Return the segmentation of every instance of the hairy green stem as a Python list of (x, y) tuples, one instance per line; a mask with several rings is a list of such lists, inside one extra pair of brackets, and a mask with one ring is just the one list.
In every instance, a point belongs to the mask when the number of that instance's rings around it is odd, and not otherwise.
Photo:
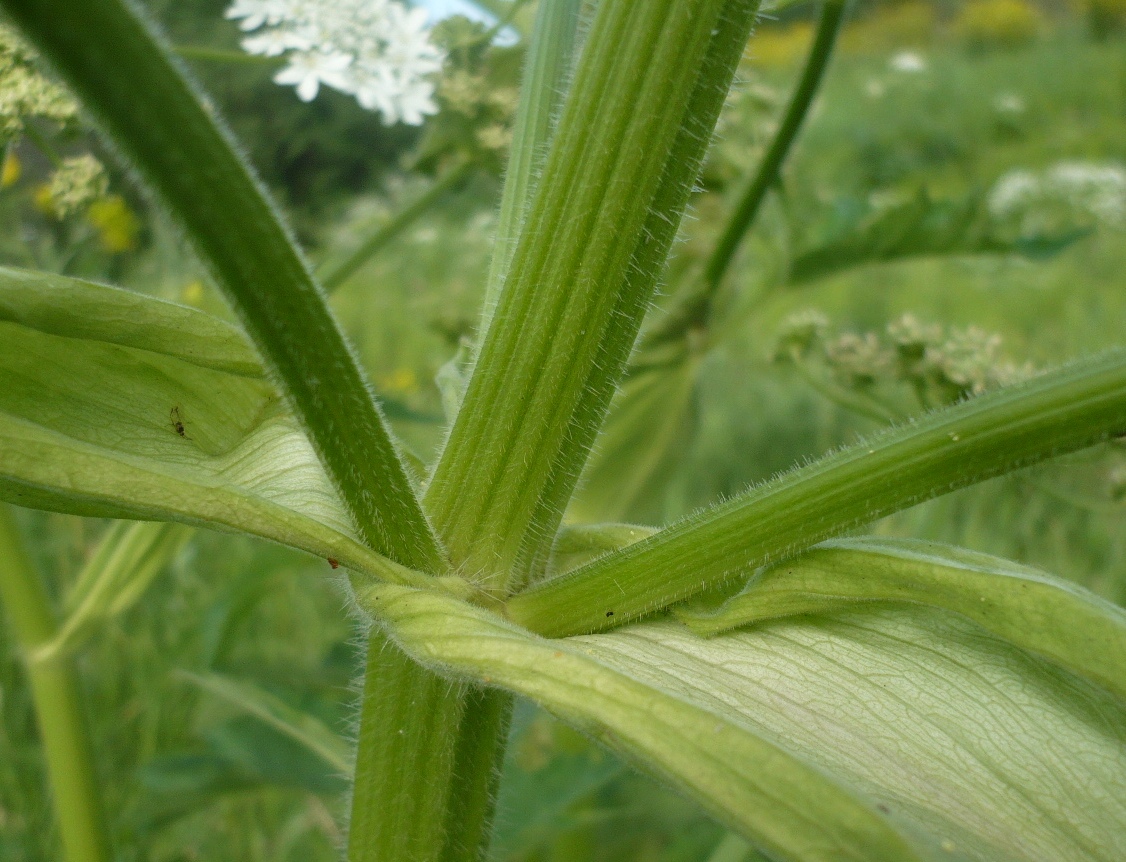
[(631, 351), (693, 191), (717, 121), (758, 12), (759, 0), (728, 0), (701, 65), (694, 90), (647, 219), (641, 231), (612, 319), (616, 322), (612, 335), (601, 341), (593, 372), (578, 404), (544, 490), (531, 519), (510, 586), (517, 587), (542, 575), (554, 535), (624, 374)]
[(760, 565), (783, 558), (845, 530), (965, 486), (1126, 433), (1126, 350), (1116, 350), (949, 408), (804, 467), (570, 573), (535, 586), (507, 602), (509, 617), (542, 635), (561, 636), (610, 628), (751, 572)]
[(381, 630), (373, 629), (370, 634), (359, 732), (348, 843), (348, 862), (394, 862), (398, 860), (438, 862), (445, 846), (445, 817), (466, 698), (465, 686), (431, 672), (403, 653)]
[(480, 862), (488, 848), (513, 704), (512, 695), (502, 690), (471, 687), (467, 693), (455, 754), (452, 780), (450, 785), (446, 816), (445, 842), (442, 857), (443, 862)]
[(368, 261), (426, 213), (449, 192), (457, 188), (473, 174), (476, 166), (471, 162), (462, 162), (438, 177), (424, 193), (392, 216), (391, 220), (381, 226), (350, 255), (338, 264), (327, 268), (320, 280), (326, 291), (333, 292), (342, 286)]
[[(394, 862), (403, 858), (423, 862), (476, 862), (482, 858), (489, 839), (512, 702), (507, 692), (468, 686), (439, 675), (408, 657), (377, 627), (370, 632), (356, 761), (348, 843), (348, 862)], [(360, 591), (369, 588), (356, 581)]]
[(427, 503), (453, 560), (468, 575), (501, 589), (507, 580), (573, 417), (594, 374), (602, 339), (618, 336), (621, 323), (613, 317), (640, 234), (657, 191), (724, 2), (720, 0), (653, 0), (644, 4), (601, 3), (581, 58), (543, 173), (551, 179), (538, 188), (466, 395), (427, 493)]
[(39, 48), (119, 147), (131, 158), (183, 226), (238, 313), (251, 338), (299, 418), (365, 541), (375, 550), (409, 567), (434, 572), (442, 566), (442, 555), (409, 482), (393, 442), (362, 373), (324, 299), (271, 202), (214, 112), (128, 0), (2, 0), (3, 6)]
[(63, 844), (65, 862), (110, 862), (112, 856), (93, 759), (93, 750), (84, 714), (80, 685), (69, 657), (57, 656), (36, 662), (30, 658), (38, 649), (52, 640), (57, 631), (54, 615), (40, 577), (29, 556), (10, 508), (0, 503), (0, 599), (6, 607), (15, 641), (23, 654), (34, 703), (53, 799), (55, 816)]

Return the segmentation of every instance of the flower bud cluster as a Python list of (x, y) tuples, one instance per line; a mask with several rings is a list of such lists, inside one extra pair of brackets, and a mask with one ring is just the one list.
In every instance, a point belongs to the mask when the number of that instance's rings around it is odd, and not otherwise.
[(815, 311), (802, 311), (788, 318), (779, 329), (773, 353), (775, 362), (819, 364), (837, 385), (852, 390), (871, 393), (878, 389), (891, 389), (904, 383), (926, 407), (949, 403), (1031, 376), (1035, 369), (1029, 364), (1019, 366), (1003, 357), (1001, 336), (974, 326), (959, 328), (921, 322), (914, 315), (906, 314), (889, 324), (883, 332), (845, 332), (830, 336), (827, 318)]
[(27, 118), (38, 117), (63, 123), (73, 120), (77, 115), (77, 103), (68, 92), (39, 73), (33, 65), (37, 54), (10, 28), (0, 24), (0, 142), (7, 142), (22, 132)]
[(101, 162), (89, 153), (64, 159), (51, 176), (47, 186), (50, 211), (59, 219), (83, 212), (92, 204), (106, 196), (109, 188), (108, 176)]
[(431, 42), (424, 9), (409, 9), (397, 0), (234, 0), (225, 16), (239, 20), (241, 29), (254, 34), (241, 41), (245, 51), (262, 56), (284, 56), (289, 62), (273, 79), (279, 84), (293, 85), (302, 101), (310, 101), (318, 94), (321, 84), (354, 96), (361, 106), (380, 113), (385, 124), (421, 125), (426, 115), (437, 113), (431, 76), (442, 68), (443, 53)]
[(476, 145), (485, 151), (497, 154), (506, 152), (512, 141), (512, 122), (519, 94), (515, 87), (492, 88), (487, 76), (482, 73), (475, 74), (465, 69), (455, 69), (441, 80), (438, 91), (439, 98), (443, 106), (467, 118), (475, 124), (474, 137)]

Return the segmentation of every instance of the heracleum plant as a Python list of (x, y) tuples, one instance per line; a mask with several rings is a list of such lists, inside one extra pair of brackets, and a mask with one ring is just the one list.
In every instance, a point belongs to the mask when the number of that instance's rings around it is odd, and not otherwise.
[[(495, 784), (513, 693), (530, 698), (684, 794), (773, 860), (1115, 860), (1126, 858), (1126, 620), (1121, 610), (1053, 576), (972, 552), (911, 541), (825, 540), (937, 495), (1126, 433), (1126, 351), (1113, 351), (958, 404), (788, 474), (627, 545), (635, 533), (613, 525), (561, 528), (562, 516), (622, 376), (757, 11), (753, 0), (607, 0), (599, 4), (570, 72), (560, 33), (573, 33), (577, 2), (543, 0), (533, 37), (479, 345), (442, 453), (424, 478), (406, 466), (364, 379), (300, 253), (222, 126), (136, 10), (126, 0), (4, 0), (3, 5), (181, 225), (238, 314), (243, 328), (132, 292), (35, 272), (5, 270), (0, 278), (0, 493), (15, 504), (85, 515), (191, 524), (251, 534), (313, 553), (347, 570), (356, 604), (371, 620), (346, 854), (352, 862), (479, 858), (487, 843)], [(111, 859), (73, 679), (48, 606), (6, 515), (0, 557), (1, 594), (26, 651), (67, 859)]]

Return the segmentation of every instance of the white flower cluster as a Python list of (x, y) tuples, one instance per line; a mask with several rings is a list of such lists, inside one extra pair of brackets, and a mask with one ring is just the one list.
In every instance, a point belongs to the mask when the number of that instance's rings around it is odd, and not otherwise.
[(890, 58), (888, 64), (890, 69), (895, 72), (907, 74), (917, 74), (927, 71), (928, 65), (925, 58), (917, 52), (904, 50), (898, 52)]
[(1025, 230), (1034, 230), (1063, 215), (1086, 216), (1109, 226), (1126, 227), (1126, 168), (1120, 164), (1064, 161), (1038, 172), (1022, 169), (1012, 170), (1001, 177), (991, 190), (988, 201), (990, 211), (996, 218), (1020, 220)]
[(304, 101), (313, 100), (322, 84), (354, 96), (363, 108), (380, 112), (385, 124), (421, 125), (425, 116), (438, 112), (433, 98), (435, 86), (428, 76), (440, 70), (444, 55), (429, 39), (425, 9), (409, 10), (397, 0), (235, 0), (225, 13), (227, 18), (240, 20), (241, 30), (254, 33), (241, 42), (247, 52), (267, 56), (285, 56), (289, 63), (273, 79), (279, 84), (295, 86), (298, 96)]

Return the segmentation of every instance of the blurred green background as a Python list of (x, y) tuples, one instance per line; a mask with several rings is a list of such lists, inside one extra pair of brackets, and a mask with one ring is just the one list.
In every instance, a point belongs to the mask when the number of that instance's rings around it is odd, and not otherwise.
[[(1126, 0), (928, 2), (903, 0), (856, 5), (782, 183), (744, 244), (707, 325), (685, 334), (674, 362), (659, 373), (631, 377), (571, 517), (661, 524), (928, 407), (1122, 341), (1126, 316)], [(176, 554), (136, 605), (107, 620), (77, 658), (88, 701), (101, 781), (121, 860), (325, 860), (338, 858), (346, 804), (341, 770), (263, 715), (263, 706), (346, 740), (352, 732), (360, 630), (325, 562), (241, 537), (199, 532)], [(148, 0), (175, 45), (216, 50), (183, 54), (234, 129), (318, 265), (339, 262), (440, 177), (459, 152), (481, 164), (345, 283), (332, 301), (404, 442), (426, 462), (442, 437), (443, 407), (435, 376), (473, 331), (495, 222), (500, 160), (463, 140), (498, 119), (481, 114), (514, 87), (519, 47), (461, 57), (478, 107), (458, 110), (451, 96), (430, 129), (388, 128), (339, 93), (304, 104), (269, 80), (275, 65), (221, 54), (237, 48), (238, 33), (219, 0)], [(514, 720), (493, 851), (495, 860), (734, 860), (752, 857), (701, 812), (525, 703)], [(1081, 582), (1111, 600), (1126, 604), (1126, 447), (1113, 443), (925, 504), (875, 525), (878, 533), (938, 539), (1021, 560)], [(45, 191), (52, 162), (34, 128), (10, 145), (0, 180), (0, 262), (105, 280), (228, 315), (182, 238), (90, 133), (81, 128), (57, 139), (62, 153), (94, 151), (110, 168), (109, 198), (75, 219), (56, 218)], [(667, 296), (699, 269), (781, 114), (811, 39), (817, 7), (802, 2), (765, 17), (751, 42), (665, 285)], [(0, 629), (0, 861), (30, 862), (57, 858), (29, 692), (6, 625)], [(53, 595), (63, 595), (109, 524), (53, 514), (20, 513)], [(896, 361), (903, 315), (928, 331), (943, 363), (912, 379)]]

